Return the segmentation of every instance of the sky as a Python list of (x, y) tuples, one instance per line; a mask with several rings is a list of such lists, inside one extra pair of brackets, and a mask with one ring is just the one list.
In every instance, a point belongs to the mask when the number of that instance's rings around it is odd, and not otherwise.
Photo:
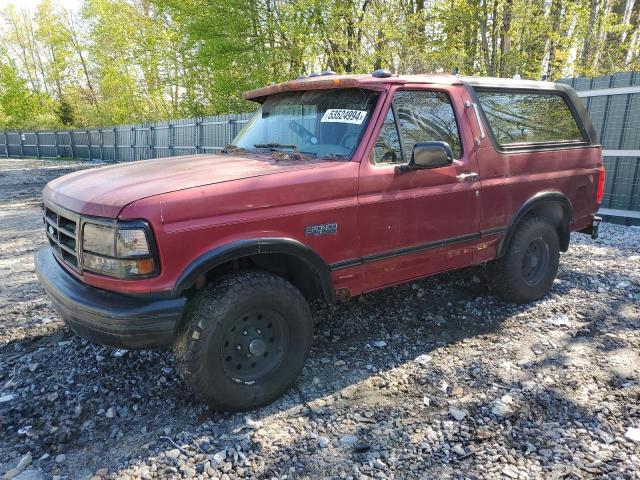
[[(41, 3), (41, 0), (0, 0), (0, 10), (4, 9), (12, 3), (16, 8), (25, 8), (30, 10), (35, 11), (39, 3)], [(66, 7), (75, 11), (79, 10), (81, 4), (81, 0), (53, 0), (53, 3), (62, 5)]]

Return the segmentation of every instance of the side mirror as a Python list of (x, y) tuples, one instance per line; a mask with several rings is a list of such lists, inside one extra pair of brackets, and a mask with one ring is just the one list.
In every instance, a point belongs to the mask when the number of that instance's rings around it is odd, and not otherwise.
[(429, 141), (431, 142), (416, 143), (413, 147), (412, 156), (409, 165), (410, 169), (429, 169), (447, 166), (452, 164), (453, 160), (453, 153), (449, 144), (441, 141)]

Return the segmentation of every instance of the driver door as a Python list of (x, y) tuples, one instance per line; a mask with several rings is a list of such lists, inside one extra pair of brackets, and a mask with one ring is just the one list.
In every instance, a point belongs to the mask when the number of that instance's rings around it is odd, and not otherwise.
[[(465, 116), (463, 104), (454, 85), (428, 89), (416, 84), (415, 88), (406, 87), (390, 92), (386, 100), (386, 116), (379, 129), (370, 157), (361, 162), (359, 179), (358, 214), (362, 265), (366, 291), (451, 269), (471, 264), (479, 233), (480, 210), (479, 205), (480, 186), (477, 161), (469, 127), (459, 120)], [(455, 156), (452, 165), (439, 168), (398, 172), (396, 166), (409, 163), (414, 143), (428, 141), (444, 141), (450, 145)]]

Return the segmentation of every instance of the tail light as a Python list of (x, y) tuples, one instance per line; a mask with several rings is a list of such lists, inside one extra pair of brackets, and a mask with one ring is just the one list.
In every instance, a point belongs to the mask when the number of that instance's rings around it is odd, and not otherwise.
[(605, 169), (603, 165), (601, 165), (599, 169), (598, 185), (597, 189), (596, 198), (596, 203), (599, 204), (601, 203), (603, 197), (605, 185)]

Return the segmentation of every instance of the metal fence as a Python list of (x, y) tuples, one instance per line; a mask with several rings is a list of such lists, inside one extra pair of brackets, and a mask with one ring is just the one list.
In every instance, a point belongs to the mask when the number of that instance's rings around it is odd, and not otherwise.
[(144, 124), (129, 125), (106, 128), (66, 131), (8, 132), (0, 132), (0, 156), (9, 157), (67, 158), (113, 162), (131, 161), (170, 156), (203, 153), (220, 150), (232, 140), (251, 116), (251, 113), (244, 113)]
[(607, 171), (604, 197), (600, 214), (636, 220), (640, 218), (640, 71), (593, 78), (580, 77), (560, 80), (576, 89), (587, 109), (604, 149), (604, 163)]
[[(220, 150), (232, 140), (252, 114), (244, 113), (154, 123), (120, 126), (109, 128), (66, 131), (16, 132), (0, 132), (0, 157), (23, 157), (56, 158), (65, 157), (113, 162), (130, 161), (169, 156), (175, 156)], [(604, 147), (605, 163), (607, 170), (606, 185), (601, 214), (640, 221), (640, 72), (634, 72), (594, 78), (573, 78), (560, 80), (576, 89), (585, 104)]]

